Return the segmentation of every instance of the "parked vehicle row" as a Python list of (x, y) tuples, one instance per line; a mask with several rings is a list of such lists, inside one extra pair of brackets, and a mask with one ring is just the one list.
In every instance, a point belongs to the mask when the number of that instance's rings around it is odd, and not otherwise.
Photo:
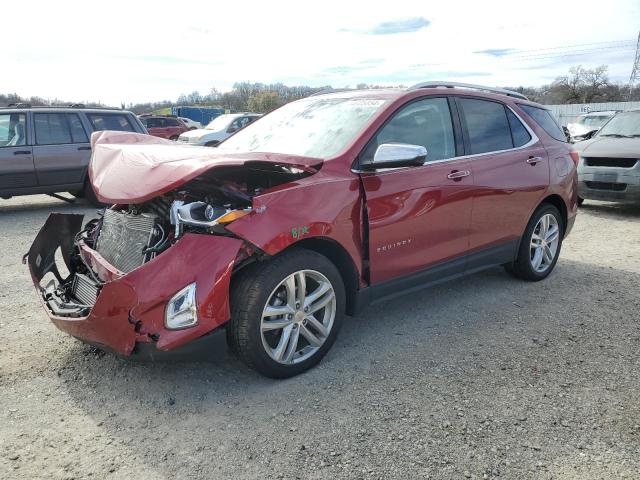
[(146, 133), (145, 128), (134, 114), (123, 110), (87, 108), (81, 106), (65, 107), (31, 107), (24, 103), (6, 108), (0, 108), (0, 197), (5, 198), (21, 195), (63, 192), (70, 192), (76, 196), (85, 196), (92, 202), (97, 202), (87, 175), (87, 169), (91, 156), (90, 136), (93, 132), (107, 130)]
[[(345, 314), (352, 314), (368, 303), (381, 301), (492, 266), (503, 264), (512, 275), (531, 282), (546, 279), (557, 263), (563, 240), (572, 229), (577, 209), (577, 156), (548, 110), (515, 92), (453, 83), (422, 83), (408, 89), (352, 91), (313, 96), (288, 104), (241, 129), (215, 149), (196, 148), (144, 135), (104, 132), (97, 137), (90, 173), (98, 199), (111, 205), (99, 221), (84, 223), (79, 215), (52, 214), (27, 253), (29, 270), (47, 313), (58, 328), (82, 340), (127, 355), (174, 350), (222, 333), (243, 361), (265, 375), (281, 378), (297, 374), (320, 362), (336, 339)], [(61, 278), (55, 266), (55, 252), (59, 247), (70, 274)]]
[(580, 204), (585, 199), (589, 199), (640, 204), (640, 110), (631, 110), (617, 114), (601, 127), (597, 133), (588, 140), (576, 143), (575, 147), (580, 156), (580, 162), (578, 167)]
[(197, 129), (182, 133), (179, 137), (177, 141), (191, 145), (210, 146), (216, 146), (234, 133), (261, 117), (261, 114), (248, 113), (244, 113), (226, 114), (218, 116), (213, 120), (203, 129)]

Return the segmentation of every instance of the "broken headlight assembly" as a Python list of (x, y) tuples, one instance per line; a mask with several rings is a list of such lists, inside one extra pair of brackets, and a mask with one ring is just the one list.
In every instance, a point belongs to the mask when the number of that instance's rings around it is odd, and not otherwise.
[(239, 209), (234, 209), (223, 206), (213, 206), (205, 202), (198, 201), (187, 203), (181, 200), (177, 200), (172, 203), (170, 213), (170, 223), (175, 226), (174, 238), (177, 239), (183, 234), (185, 226), (200, 229), (208, 230), (220, 225), (224, 225), (244, 216), (251, 212), (251, 208)]
[(176, 330), (191, 327), (197, 324), (198, 320), (197, 314), (196, 293), (196, 283), (192, 283), (174, 295), (167, 304), (165, 312), (165, 326), (169, 329)]

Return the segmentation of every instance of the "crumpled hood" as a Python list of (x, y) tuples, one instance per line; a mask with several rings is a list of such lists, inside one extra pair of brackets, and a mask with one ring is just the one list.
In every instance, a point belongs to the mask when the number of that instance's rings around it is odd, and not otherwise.
[(92, 154), (89, 170), (89, 176), (98, 199), (105, 203), (141, 203), (174, 189), (212, 168), (227, 166), (237, 166), (255, 162), (262, 162), (294, 166), (306, 170), (317, 170), (322, 162), (321, 159), (280, 154), (250, 152), (242, 153), (226, 153), (214, 148), (184, 145), (171, 141), (147, 135), (129, 132), (103, 131), (93, 133), (91, 138)]
[(606, 137), (596, 136), (595, 138), (574, 144), (575, 150), (581, 155), (585, 156), (619, 158), (640, 158), (640, 138), (626, 138)]

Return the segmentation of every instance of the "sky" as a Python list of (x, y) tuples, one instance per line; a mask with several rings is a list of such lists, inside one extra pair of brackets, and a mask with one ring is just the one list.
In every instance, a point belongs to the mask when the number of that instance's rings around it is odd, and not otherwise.
[(342, 87), (363, 83), (385, 85), (406, 85), (429, 80), (445, 80), (496, 86), (541, 86), (564, 74), (575, 64), (590, 68), (606, 63), (611, 80), (626, 82), (630, 76), (640, 25), (640, 0), (550, 0), (416, 1), (273, 1), (255, 0), (127, 1), (23, 0), (3, 5), (2, 37), (4, 41), (0, 92), (77, 101), (98, 101), (111, 105), (168, 99), (175, 100), (182, 93), (230, 90), (235, 81)]

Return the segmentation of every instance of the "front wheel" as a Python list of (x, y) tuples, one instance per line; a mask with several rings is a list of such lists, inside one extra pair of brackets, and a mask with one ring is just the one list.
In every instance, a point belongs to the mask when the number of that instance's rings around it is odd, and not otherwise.
[(561, 214), (555, 206), (548, 204), (543, 204), (534, 213), (522, 237), (516, 261), (507, 266), (507, 270), (516, 277), (530, 281), (538, 281), (547, 277), (555, 266), (560, 253), (564, 231), (564, 226)]
[(231, 348), (237, 353), (242, 361), (264, 375), (274, 378), (287, 378), (303, 372), (317, 364), (331, 347), (341, 326), (345, 307), (345, 294), (342, 279), (336, 267), (325, 257), (315, 252), (302, 249), (294, 249), (280, 255), (266, 263), (254, 265), (239, 274), (232, 289), (231, 300), (232, 317), (227, 328), (227, 338)]

